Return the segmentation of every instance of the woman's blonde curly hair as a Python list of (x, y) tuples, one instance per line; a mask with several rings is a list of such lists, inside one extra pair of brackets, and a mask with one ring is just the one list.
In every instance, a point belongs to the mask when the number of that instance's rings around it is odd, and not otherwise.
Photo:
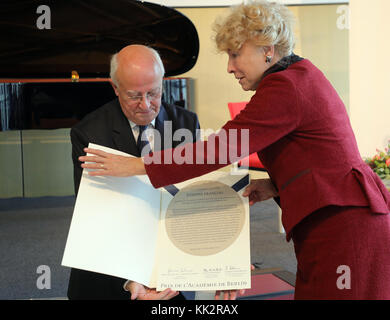
[(294, 23), (294, 16), (288, 8), (280, 4), (263, 0), (252, 1), (231, 8), (230, 14), (221, 21), (217, 20), (214, 24), (215, 39), (218, 50), (224, 52), (231, 50), (239, 50), (244, 43), (249, 40), (256, 45), (261, 47), (274, 45), (277, 53), (282, 57), (287, 56), (291, 54), (295, 44), (293, 29)]

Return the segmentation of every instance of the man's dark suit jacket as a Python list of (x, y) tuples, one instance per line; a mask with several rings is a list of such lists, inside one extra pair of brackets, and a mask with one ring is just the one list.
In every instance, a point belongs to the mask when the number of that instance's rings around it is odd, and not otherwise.
[[(94, 143), (121, 151), (136, 156), (140, 156), (128, 119), (126, 118), (121, 109), (118, 99), (115, 99), (88, 115), (71, 129), (72, 155), (74, 166), (74, 177), (75, 191), (77, 195), (82, 173), (81, 163), (77, 158), (86, 153), (82, 150), (90, 143)], [(122, 288), (127, 279), (123, 279), (101, 274), (72, 268), (71, 271), (68, 290), (68, 299), (129, 299), (131, 295)], [(197, 139), (196, 130), (200, 128), (197, 115), (181, 107), (162, 103), (160, 110), (155, 122), (155, 127), (161, 134), (163, 140), (164, 121), (171, 121), (172, 125), (172, 136), (176, 129), (187, 128), (193, 133), (194, 141)], [(172, 141), (172, 147), (177, 146), (182, 141)], [(86, 237), (88, 237), (88, 230), (85, 230)], [(162, 149), (165, 145), (162, 141)]]

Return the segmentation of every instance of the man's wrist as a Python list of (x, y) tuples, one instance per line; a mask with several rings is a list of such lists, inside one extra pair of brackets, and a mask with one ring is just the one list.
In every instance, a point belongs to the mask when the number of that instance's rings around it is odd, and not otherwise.
[(136, 168), (136, 175), (142, 175), (146, 174), (145, 164), (144, 161), (144, 157), (142, 157), (141, 156), (140, 161), (137, 161)]

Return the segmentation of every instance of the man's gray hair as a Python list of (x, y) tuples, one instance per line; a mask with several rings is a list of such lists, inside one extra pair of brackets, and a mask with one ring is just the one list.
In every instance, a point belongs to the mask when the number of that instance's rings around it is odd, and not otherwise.
[[(117, 67), (118, 69), (118, 63), (117, 56), (118, 52), (113, 55), (112, 54), (110, 65), (110, 77), (115, 86), (118, 86), (118, 81), (116, 77)], [(150, 47), (147, 47), (154, 55), (158, 64), (158, 66), (159, 64), (161, 71), (163, 77), (165, 73), (165, 69), (163, 63), (159, 54), (156, 50)]]

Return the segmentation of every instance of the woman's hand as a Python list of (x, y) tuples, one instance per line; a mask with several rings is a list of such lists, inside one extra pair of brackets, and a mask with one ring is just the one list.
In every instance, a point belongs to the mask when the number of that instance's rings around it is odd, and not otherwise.
[(278, 193), (276, 189), (270, 179), (255, 179), (250, 182), (249, 186), (247, 186), (243, 193), (244, 198), (249, 196), (249, 204), (252, 205), (257, 202), (263, 201), (278, 196)]
[(149, 288), (139, 283), (134, 281), (130, 281), (126, 286), (126, 288), (131, 294), (131, 300), (169, 300), (178, 295), (180, 293), (179, 292), (171, 290), (172, 289), (165, 289), (164, 291), (158, 292), (157, 292), (155, 288)]
[(89, 171), (88, 174), (92, 176), (111, 176), (122, 177), (146, 174), (144, 164), (141, 158), (136, 158), (116, 155), (99, 150), (89, 148), (85, 148), (84, 151), (93, 155), (91, 156), (83, 156), (79, 157), (79, 161), (83, 162), (81, 167), (87, 169), (96, 169), (96, 171)]

